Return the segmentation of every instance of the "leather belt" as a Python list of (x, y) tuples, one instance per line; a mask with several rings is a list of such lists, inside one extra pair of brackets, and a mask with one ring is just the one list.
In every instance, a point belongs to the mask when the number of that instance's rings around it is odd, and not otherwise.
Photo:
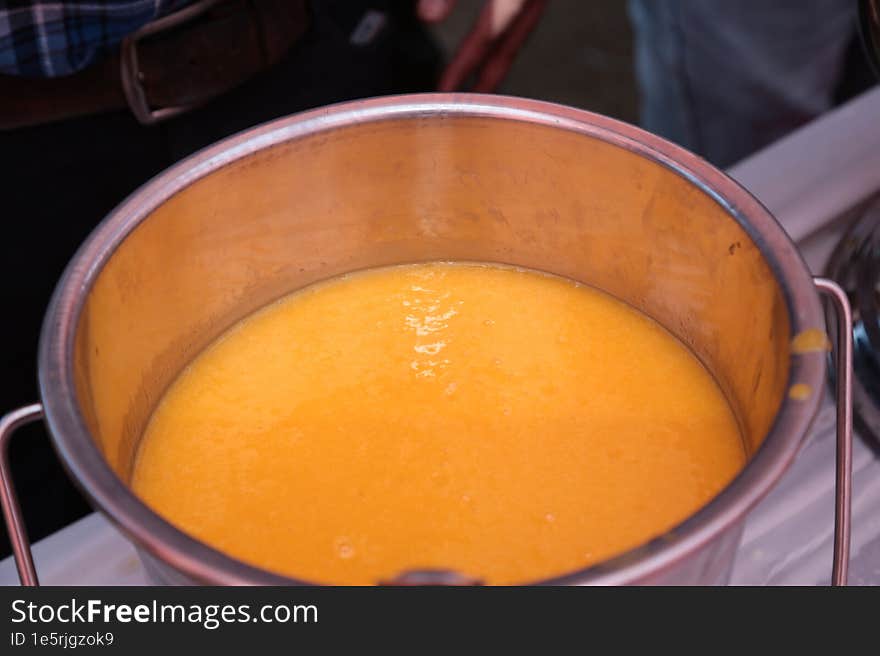
[(234, 88), (278, 61), (304, 32), (307, 25), (306, 0), (201, 0), (146, 25), (123, 40), (119, 52), (96, 63), (81, 72), (66, 77), (33, 79), (0, 75), (0, 129), (11, 129), (120, 109), (128, 107), (140, 123), (149, 125), (193, 109)]

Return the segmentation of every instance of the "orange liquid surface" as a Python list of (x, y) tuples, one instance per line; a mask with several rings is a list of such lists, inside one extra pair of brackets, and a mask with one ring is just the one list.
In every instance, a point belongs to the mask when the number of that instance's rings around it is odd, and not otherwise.
[(522, 583), (568, 573), (637, 546), (677, 524), (711, 499), (744, 466), (745, 456), (735, 417), (713, 378), (688, 349), (651, 319), (598, 290), (558, 277), (510, 267), (461, 263), (435, 263), (375, 269), (339, 277), (296, 292), (241, 321), (201, 354), (173, 383), (149, 422), (134, 469), (133, 488), (154, 510), (191, 535), (250, 564), (315, 582), (365, 584), (386, 580), (407, 569), (448, 568), (493, 583)]

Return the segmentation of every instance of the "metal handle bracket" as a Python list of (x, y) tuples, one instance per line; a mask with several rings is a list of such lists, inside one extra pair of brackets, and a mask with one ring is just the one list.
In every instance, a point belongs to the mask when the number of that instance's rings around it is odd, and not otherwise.
[(833, 281), (823, 278), (814, 278), (818, 290), (830, 300), (835, 311), (837, 326), (837, 343), (834, 348), (836, 376), (836, 456), (834, 544), (832, 578), (832, 586), (845, 586), (847, 581), (850, 547), (852, 479), (852, 370), (853, 350), (852, 313), (846, 293)]
[(10, 412), (0, 419), (0, 501), (20, 580), (23, 586), (38, 586), (39, 584), (20, 507), (13, 483), (9, 458), (9, 445), (12, 436), (17, 428), (42, 418), (43, 410), (41, 404), (33, 404)]

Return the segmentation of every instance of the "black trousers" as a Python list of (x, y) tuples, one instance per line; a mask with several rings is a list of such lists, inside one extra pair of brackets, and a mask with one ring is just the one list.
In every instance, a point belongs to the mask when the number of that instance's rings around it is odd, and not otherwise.
[[(0, 259), (0, 306), (3, 315), (0, 324), (0, 413), (37, 400), (36, 355), (42, 317), (52, 291), (71, 255), (99, 221), (131, 192), (177, 160), (228, 135), (268, 120), (309, 108), (355, 98), (432, 90), (441, 66), (440, 52), (413, 14), (413, 0), (319, 0), (312, 3), (310, 28), (281, 63), (202, 109), (155, 127), (143, 127), (124, 111), (0, 133), (0, 213), (3, 217)], [(32, 542), (87, 514), (90, 508), (62, 471), (41, 423), (20, 430), (13, 439), (11, 454), (14, 477)], [(383, 12), (385, 23), (370, 43), (352, 45), (350, 36), (368, 10)], [(11, 553), (4, 526), (0, 531), (0, 558)]]

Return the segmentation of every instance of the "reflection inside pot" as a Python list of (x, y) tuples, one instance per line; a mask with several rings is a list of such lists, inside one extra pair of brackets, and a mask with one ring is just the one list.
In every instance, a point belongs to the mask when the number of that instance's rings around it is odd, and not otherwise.
[(365, 584), (392, 579), (404, 570), (450, 569), (490, 583), (523, 583), (575, 571), (648, 541), (688, 517), (724, 487), (745, 463), (746, 455), (735, 416), (713, 377), (685, 346), (652, 319), (597, 289), (544, 273), (501, 265), (439, 262), (364, 270), (311, 285), (255, 313), (226, 332), (187, 367), (169, 389), (150, 420), (135, 463), (132, 487), (150, 506), (184, 531), (246, 562), (298, 578), (328, 583)]

